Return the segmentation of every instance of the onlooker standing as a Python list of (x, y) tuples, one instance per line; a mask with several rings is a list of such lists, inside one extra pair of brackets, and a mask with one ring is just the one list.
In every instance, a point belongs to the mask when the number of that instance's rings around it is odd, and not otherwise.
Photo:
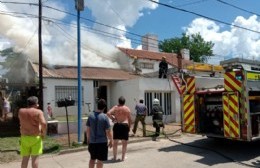
[(52, 109), (51, 104), (49, 101), (47, 104), (47, 114), (49, 119), (52, 119), (53, 117), (53, 113)]
[(133, 133), (135, 135), (137, 128), (139, 120), (142, 124), (143, 131), (143, 135), (145, 138), (146, 134), (146, 125), (145, 120), (147, 113), (147, 108), (144, 104), (143, 105), (144, 101), (145, 100), (141, 99), (140, 98), (139, 103), (136, 104), (135, 108), (136, 112), (136, 116), (134, 124)]
[(125, 99), (122, 95), (118, 100), (119, 105), (116, 105), (109, 110), (107, 114), (109, 118), (111, 118), (114, 123), (113, 130), (113, 137), (114, 141), (113, 150), (114, 160), (117, 160), (117, 155), (118, 141), (121, 140), (122, 140), (122, 161), (126, 160), (125, 159), (125, 155), (127, 150), (127, 144), (129, 137), (129, 133), (131, 126), (131, 114), (130, 110), (125, 104)]
[(1, 90), (0, 93), (0, 117), (2, 118), (4, 116), (3, 107), (4, 100)]
[[(97, 168), (102, 168), (103, 166), (103, 161), (106, 161), (108, 157), (108, 146), (111, 148), (113, 144), (112, 135), (109, 120), (106, 114), (103, 113), (105, 108), (106, 108), (106, 102), (104, 99), (100, 99), (97, 104), (97, 110), (93, 112), (91, 112), (89, 116), (86, 124), (87, 126), (87, 131), (86, 129), (87, 135), (87, 139), (88, 149), (91, 156), (90, 160), (89, 161), (89, 168), (93, 168), (95, 167), (95, 163), (97, 160)], [(109, 138), (109, 143), (108, 141)]]
[(10, 103), (8, 99), (9, 98), (4, 97), (3, 108), (3, 112), (4, 118), (3, 116), (4, 121), (8, 119), (7, 118), (8, 113), (10, 113), (11, 108)]
[(18, 116), (19, 116), (20, 124), (21, 142), (20, 146), (21, 156), (23, 157), (21, 165), (21, 168), (27, 168), (30, 157), (32, 158), (32, 168), (38, 168), (39, 161), (39, 157), (42, 153), (43, 147), (42, 139), (43, 139), (46, 133), (46, 129), (47, 125), (44, 116), (43, 111), (41, 111), (38, 107), (38, 98), (34, 96), (32, 96), (27, 99), (27, 103), (28, 107), (19, 109)]
[(164, 129), (163, 118), (163, 111), (161, 106), (160, 105), (159, 100), (155, 98), (153, 101), (153, 105), (151, 113), (152, 115), (153, 123), (153, 127), (155, 127), (156, 128), (155, 137), (158, 137), (160, 134), (160, 127), (163, 127)]

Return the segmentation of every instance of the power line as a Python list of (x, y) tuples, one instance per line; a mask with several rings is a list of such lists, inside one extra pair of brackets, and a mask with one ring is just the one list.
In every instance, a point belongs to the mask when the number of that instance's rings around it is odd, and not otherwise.
[(215, 0), (221, 3), (232, 7), (240, 10), (254, 15), (260, 16), (260, 15), (254, 12), (252, 12), (248, 10), (241, 8), (232, 4), (225, 2), (221, 0)]
[(233, 24), (223, 21), (219, 20), (220, 19), (216, 19), (200, 14), (199, 14), (195, 12), (190, 11), (176, 7), (173, 6), (168, 4), (157, 2), (154, 0), (146, 0), (151, 2), (154, 3), (155, 3), (159, 5), (173, 9), (187, 13), (189, 13), (200, 17), (205, 18), (209, 20), (210, 20), (220, 23), (231, 26), (245, 30), (256, 33), (260, 34), (260, 31), (258, 31), (247, 28)]
[(123, 19), (122, 19), (120, 15), (117, 11), (113, 9), (111, 5), (108, 1), (109, 0), (106, 0), (106, 2), (111, 9), (117, 16), (121, 21), (123, 23), (125, 23)]
[[(108, 37), (120, 40), (121, 41), (128, 41), (125, 39), (120, 38), (117, 34), (115, 34), (104, 31), (92, 28), (82, 25), (81, 27), (92, 31), (93, 33)], [(13, 12), (4, 13), (3, 11), (0, 11), (0, 14), (4, 15), (13, 16), (11, 17), (26, 18), (30, 17), (34, 18), (37, 18), (37, 16), (35, 15), (25, 13)], [(69, 25), (75, 28), (76, 28), (77, 25), (73, 23), (68, 23), (64, 21), (59, 20), (54, 18), (47, 17), (43, 17), (42, 19), (43, 21), (56, 23), (56, 24)], [(126, 37), (131, 40), (131, 43), (139, 45), (141, 44), (141, 40), (129, 37)], [(152, 48), (156, 48), (158, 47), (152, 44), (150, 45)], [(60, 23), (57, 23), (58, 21)], [(26, 16), (21, 16), (24, 15)]]
[(175, 6), (177, 7), (182, 7), (186, 6), (193, 5), (205, 2), (205, 1), (209, 1), (207, 0), (197, 0), (199, 1), (189, 2), (191, 3), (187, 3), (180, 5)]
[[(93, 33), (102, 35), (108, 37), (116, 39), (123, 41), (127, 41), (126, 40), (121, 38), (116, 34), (111, 33), (104, 31), (92, 28), (82, 25), (81, 27), (88, 28), (86, 29), (92, 30)], [(25, 18), (27, 18), (21, 15), (23, 15), (34, 18), (37, 18), (37, 15), (30, 14), (26, 13), (14, 12), (10, 12), (0, 11), (0, 14), (5, 15), (7, 15), (15, 17)], [(45, 21), (49, 22), (53, 22), (57, 21), (63, 23), (65, 23), (69, 25), (74, 25), (76, 29), (76, 24), (72, 23), (67, 23), (64, 21), (53, 18), (48, 17), (44, 16), (41, 18)], [(126, 37), (131, 40), (131, 43), (139, 45), (142, 44), (141, 40), (136, 39), (131, 37)], [(153, 48), (157, 48), (159, 46), (153, 45), (155, 44), (151, 44), (149, 45)], [(53, 21), (54, 20), (56, 21)]]
[[(128, 31), (118, 28), (102, 23), (95, 21), (93, 21), (93, 20), (82, 17), (80, 17), (80, 19), (91, 22), (92, 23), (93, 23), (106, 27), (114, 29), (118, 31), (124, 32), (128, 34), (140, 37), (144, 37), (143, 36), (136, 33), (135, 33)], [(41, 7), (47, 8), (63, 13), (76, 17), (77, 17), (77, 15), (73, 13), (59, 9), (49, 6), (45, 5), (44, 5)], [(29, 5), (38, 6), (38, 4), (34, 3), (23, 3), (11, 1), (11, 2), (2, 1), (0, 0), (0, 3), (5, 3), (16, 4)], [(147, 39), (154, 41), (154, 39), (148, 37)], [(161, 42), (159, 39), (158, 42)]]

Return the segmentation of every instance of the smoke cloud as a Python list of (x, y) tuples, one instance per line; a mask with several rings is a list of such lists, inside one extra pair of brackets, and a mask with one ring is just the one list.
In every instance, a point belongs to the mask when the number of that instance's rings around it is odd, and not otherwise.
[[(6, 3), (7, 4), (1, 3), (0, 8), (2, 14), (0, 14), (0, 33), (1, 41), (0, 49), (12, 46), (18, 52), (28, 56), (34, 62), (38, 62), (38, 15), (38, 5), (29, 5)], [(43, 7), (42, 37), (43, 51), (43, 63), (51, 65), (77, 65), (77, 30), (76, 17), (73, 18), (64, 13), (49, 8)], [(87, 66), (120, 68), (120, 65), (117, 61), (119, 51), (115, 46), (131, 47), (131, 40), (127, 39), (125, 31), (119, 31), (113, 28), (105, 27), (97, 24), (89, 25), (83, 22), (81, 24), (81, 60), (82, 66)], [(134, 25), (139, 18), (143, 15), (142, 10), (147, 9), (154, 10), (157, 6), (152, 3), (138, 0), (125, 1), (105, 0), (100, 0), (96, 1), (90, 0), (85, 0), (86, 10), (90, 10), (92, 15), (96, 21), (104, 24), (111, 25), (119, 29), (126, 30)], [(75, 6), (74, 1), (66, 2), (59, 0), (49, 0), (44, 2), (44, 5), (47, 6), (64, 11), (69, 11), (68, 6)], [(109, 38), (103, 35), (99, 35), (90, 29), (93, 29), (113, 34), (118, 38)], [(33, 3), (38, 3), (38, 0), (16, 0), (16, 2)], [(76, 13), (74, 8), (72, 13)], [(37, 18), (32, 18), (31, 16), (35, 16)], [(23, 14), (16, 14), (18, 13), (25, 13)]]

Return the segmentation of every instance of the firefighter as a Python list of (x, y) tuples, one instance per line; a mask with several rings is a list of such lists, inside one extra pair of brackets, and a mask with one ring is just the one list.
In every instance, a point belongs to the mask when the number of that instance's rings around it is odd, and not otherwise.
[(166, 61), (166, 57), (164, 56), (163, 55), (161, 62), (159, 64), (159, 78), (163, 78), (161, 77), (166, 78), (167, 78), (168, 64)]
[(161, 106), (160, 105), (159, 100), (155, 98), (153, 101), (153, 105), (151, 113), (152, 115), (153, 123), (153, 127), (157, 128), (156, 129), (155, 136), (155, 138), (159, 136), (160, 134), (160, 129), (161, 127), (164, 128), (163, 119), (163, 111)]
[(134, 62), (133, 60), (132, 64), (134, 67), (134, 73), (137, 74), (141, 74), (142, 70), (140, 67), (140, 64), (138, 59), (137, 56), (134, 56)]

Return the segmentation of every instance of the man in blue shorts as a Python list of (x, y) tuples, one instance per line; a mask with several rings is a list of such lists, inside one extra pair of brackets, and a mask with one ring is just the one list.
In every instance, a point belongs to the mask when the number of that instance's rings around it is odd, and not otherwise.
[[(97, 107), (98, 109), (90, 114), (86, 123), (87, 127), (86, 134), (87, 132), (87, 138), (88, 150), (90, 154), (91, 157), (89, 163), (89, 168), (94, 168), (95, 166), (95, 162), (97, 162), (97, 168), (102, 168), (103, 166), (103, 161), (106, 161), (108, 157), (108, 147), (112, 148), (113, 142), (112, 135), (109, 120), (106, 114), (103, 113), (105, 108), (106, 108), (106, 102), (103, 98), (98, 101)], [(109, 143), (108, 141), (109, 138)]]

